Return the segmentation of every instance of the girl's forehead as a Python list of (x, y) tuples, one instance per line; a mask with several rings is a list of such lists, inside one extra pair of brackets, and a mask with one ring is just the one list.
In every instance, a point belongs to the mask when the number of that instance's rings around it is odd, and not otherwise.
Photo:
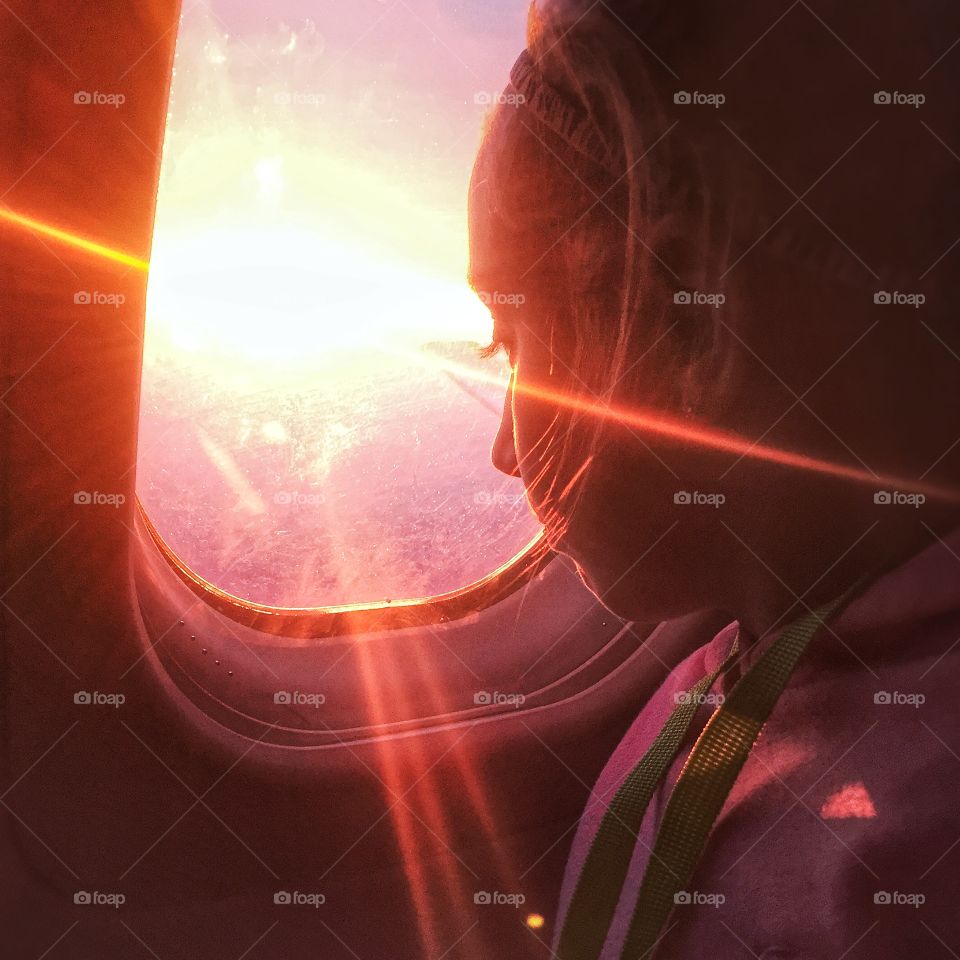
[(534, 271), (541, 272), (544, 265), (545, 240), (537, 230), (521, 226), (522, 218), (517, 218), (518, 223), (511, 222), (511, 212), (507, 209), (510, 199), (496, 196), (496, 180), (475, 177), (471, 184), (468, 207), (469, 258), (467, 280), (475, 290), (519, 292), (532, 283)]
[(472, 288), (478, 292), (501, 291), (522, 292), (525, 286), (530, 286), (532, 279), (529, 272), (531, 264), (529, 255), (523, 255), (517, 243), (511, 242), (510, 235), (499, 219), (489, 214), (478, 216), (476, 228), (471, 222), (467, 279)]
[(477, 290), (488, 290), (498, 284), (505, 282), (509, 276), (518, 274), (517, 247), (504, 220), (497, 212), (491, 193), (491, 184), (489, 178), (475, 179), (471, 181), (468, 209), (469, 249), (468, 282)]

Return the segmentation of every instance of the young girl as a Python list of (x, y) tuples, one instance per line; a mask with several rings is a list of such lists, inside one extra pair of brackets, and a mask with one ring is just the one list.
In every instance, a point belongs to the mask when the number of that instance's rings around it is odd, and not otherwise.
[(712, 607), (729, 615), (732, 625), (678, 666), (644, 709), (607, 765), (580, 822), (566, 871), (552, 946), (559, 960), (629, 957), (811, 958), (946, 957), (960, 954), (960, 917), (954, 895), (960, 867), (960, 714), (954, 690), (960, 635), (960, 335), (955, 274), (960, 253), (960, 131), (955, 104), (960, 55), (949, 46), (960, 30), (957, 6), (931, 1), (919, 9), (884, 0), (865, 13), (838, 2), (753, 3), (552, 3), (532, 12), (529, 42), (488, 125), (470, 186), (471, 283), (495, 303), (493, 346), (508, 351), (513, 372), (492, 457), (500, 470), (520, 478), (552, 544), (576, 563), (586, 584), (617, 615), (649, 623)]

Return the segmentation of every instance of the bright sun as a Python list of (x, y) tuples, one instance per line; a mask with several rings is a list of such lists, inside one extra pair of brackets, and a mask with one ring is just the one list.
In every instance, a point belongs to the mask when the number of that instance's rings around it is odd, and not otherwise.
[[(385, 101), (363, 60), (334, 56), (310, 24), (296, 33), (284, 25), (235, 39), (201, 6), (184, 14), (163, 153), (148, 290), (146, 355), (148, 362), (182, 359), (222, 373), (233, 358), (283, 370), (314, 366), (338, 352), (355, 365), (366, 347), (410, 346), (438, 340), (487, 341), (491, 325), (489, 314), (467, 285), (466, 180), (480, 127), (477, 106), (452, 99), (439, 113), (437, 91), (417, 79), (396, 103)], [(468, 137), (458, 130), (466, 112)]]
[(152, 255), (147, 312), (153, 347), (183, 350), (221, 362), (229, 356), (282, 364), (311, 364), (332, 351), (434, 340), (483, 340), (489, 333), (490, 317), (466, 283), (429, 275), (404, 264), (393, 263), (307, 228), (251, 225), (157, 234)]

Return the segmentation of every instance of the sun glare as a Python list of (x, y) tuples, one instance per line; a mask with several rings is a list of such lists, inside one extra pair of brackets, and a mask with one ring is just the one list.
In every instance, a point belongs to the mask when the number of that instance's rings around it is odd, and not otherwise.
[(193, 365), (227, 377), (231, 362), (300, 369), (344, 358), (356, 368), (365, 349), (376, 366), (375, 349), (393, 342), (487, 341), (491, 320), (466, 283), (467, 237), (464, 198), (483, 108), (472, 102), (476, 79), (466, 72), (448, 90), (436, 84), (448, 71), (396, 47), (388, 28), (367, 37), (372, 49), (354, 50), (353, 14), (345, 10), (335, 27), (350, 32), (343, 38), (322, 34), (311, 20), (294, 27), (280, 19), (272, 26), (245, 22), (243, 36), (225, 30), (224, 11), (241, 23), (248, 5), (236, 1), (217, 13), (199, 6), (184, 11), (162, 160), (147, 306), (147, 360), (161, 364), (187, 353)]
[(148, 297), (148, 347), (158, 361), (164, 352), (187, 351), (216, 371), (232, 359), (287, 366), (310, 367), (336, 359), (337, 351), (356, 357), (363, 350), (389, 350), (394, 343), (417, 344), (433, 340), (483, 341), (490, 331), (490, 316), (464, 281), (414, 268), (310, 228), (264, 223), (193, 230), (172, 229), (157, 234), (153, 252)]
[[(164, 540), (197, 574), (242, 598), (282, 606), (332, 605), (431, 595), (461, 588), (504, 564), (531, 540), (538, 526), (517, 493), (501, 508), (498, 494), (519, 482), (496, 473), (489, 456), (508, 372), (504, 362), (480, 360), (476, 346), (490, 340), (491, 316), (467, 284), (467, 186), (488, 100), (480, 92), (500, 86), (522, 36), (524, 13), (519, 7), (508, 31), (499, 17), (476, 25), (454, 7), (437, 8), (430, 28), (401, 5), (313, 5), (309, 18), (291, 1), (215, 0), (183, 7), (163, 146), (147, 292), (137, 492)], [(437, 57), (436, 37), (477, 60), (475, 67)], [(484, 375), (479, 382), (457, 371)]]
[(383, 169), (384, 159), (351, 157), (305, 145), (280, 128), (265, 138), (252, 138), (239, 129), (203, 131), (187, 128), (168, 132), (148, 288), (148, 356), (185, 350), (217, 371), (232, 359), (302, 367), (328, 359), (339, 349), (378, 348), (392, 341), (467, 340), (482, 342), (489, 336), (490, 317), (466, 283), (467, 239), (464, 221), (439, 210)]

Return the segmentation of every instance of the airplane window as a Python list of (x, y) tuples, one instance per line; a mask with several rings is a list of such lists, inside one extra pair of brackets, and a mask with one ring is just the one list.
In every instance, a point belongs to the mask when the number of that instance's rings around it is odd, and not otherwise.
[(466, 284), (466, 188), (483, 121), (524, 38), (525, 3), (511, 0), (357, 0), (348, 4), (310, 0), (187, 0), (182, 14), (162, 162), (148, 295), (138, 463), (138, 491), (142, 504), (167, 544), (196, 574), (246, 600), (283, 606), (314, 606), (425, 596), (466, 586), (515, 556), (537, 532), (519, 481), (505, 478), (490, 465), (489, 446), (498, 422), (508, 370), (502, 360), (481, 360), (477, 348), (490, 339), (490, 315)]

